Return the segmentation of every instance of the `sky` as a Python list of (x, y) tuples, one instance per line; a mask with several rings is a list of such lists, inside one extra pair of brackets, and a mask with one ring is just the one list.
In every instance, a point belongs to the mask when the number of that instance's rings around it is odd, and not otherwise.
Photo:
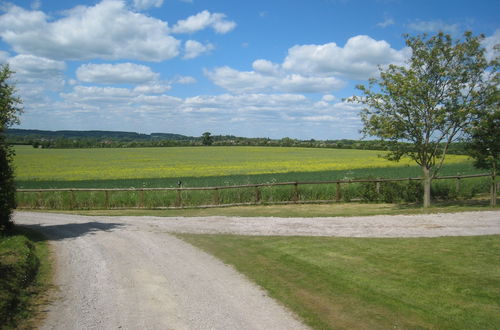
[(467, 1), (457, 0), (260, 0), (244, 1), (222, 0), (18, 0), (9, 2), (0, 0), (0, 63), (7, 63), (15, 73), (13, 79), (24, 108), (18, 128), (52, 130), (106, 130), (148, 133), (160, 132), (199, 136), (206, 131), (216, 134), (255, 137), (310, 139), (356, 139), (361, 137), (360, 105), (344, 102), (348, 97), (361, 94), (355, 87), (378, 75), (378, 68), (391, 64), (404, 65), (411, 53), (405, 46), (403, 34), (433, 34), (443, 30), (458, 39), (466, 30), (485, 35), (484, 47), (488, 49), (500, 42), (500, 1), (486, 0)]

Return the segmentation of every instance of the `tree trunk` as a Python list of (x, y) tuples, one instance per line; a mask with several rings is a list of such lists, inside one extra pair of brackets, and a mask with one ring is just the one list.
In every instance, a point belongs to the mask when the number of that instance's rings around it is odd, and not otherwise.
[(423, 174), (424, 195), (423, 198), (423, 207), (426, 208), (430, 207), (431, 203), (431, 178), (430, 171), (426, 166), (422, 166)]
[(491, 201), (490, 203), (491, 207), (495, 207), (496, 205), (497, 192), (496, 177), (496, 168), (494, 163), (492, 170), (492, 174), (491, 193)]

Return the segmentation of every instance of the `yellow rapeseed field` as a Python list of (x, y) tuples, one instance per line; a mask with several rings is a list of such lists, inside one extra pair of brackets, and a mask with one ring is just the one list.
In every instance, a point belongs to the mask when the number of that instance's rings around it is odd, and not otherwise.
[[(36, 149), (26, 146), (17, 146), (14, 162), (17, 180), (60, 180), (64, 181), (85, 180), (195, 177), (297, 172), (305, 172), (383, 167), (414, 165), (412, 161), (407, 159), (398, 163), (391, 162), (381, 157), (382, 151), (267, 147), (187, 147), (153, 148), (75, 149)], [(467, 161), (467, 157), (463, 156), (450, 155), (446, 157), (448, 164)]]

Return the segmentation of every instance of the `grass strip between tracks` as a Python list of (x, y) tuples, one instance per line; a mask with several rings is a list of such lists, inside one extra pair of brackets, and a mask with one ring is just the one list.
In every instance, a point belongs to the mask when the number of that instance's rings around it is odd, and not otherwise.
[(317, 237), (264, 237), (229, 235), (211, 235), (177, 234), (180, 238), (214, 255), (235, 268), (262, 287), (273, 297), (292, 310), (309, 325), (316, 329), (367, 329), (410, 328), (495, 329), (500, 323), (500, 236), (420, 238), (339, 238)]

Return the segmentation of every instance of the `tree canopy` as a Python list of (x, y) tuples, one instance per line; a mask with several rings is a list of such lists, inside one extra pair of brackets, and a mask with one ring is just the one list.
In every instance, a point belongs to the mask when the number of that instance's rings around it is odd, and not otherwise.
[(485, 50), (481, 44), (483, 36), (475, 36), (470, 32), (466, 32), (462, 38), (454, 40), (450, 35), (439, 33), (433, 36), (421, 35), (413, 36), (405, 35), (406, 44), (411, 50), (411, 55), (405, 66), (390, 65), (386, 68), (379, 68), (380, 76), (369, 80), (368, 86), (362, 85), (356, 86), (364, 95), (351, 98), (350, 102), (359, 102), (365, 106), (361, 113), (361, 118), (364, 125), (362, 132), (366, 135), (379, 137), (389, 143), (389, 159), (397, 161), (404, 156), (410, 157), (422, 168), (424, 176), (424, 206), (430, 206), (430, 183), (441, 167), (450, 144), (460, 138), (472, 121), (487, 108), (492, 93), (491, 82), (495, 70), (494, 65), (485, 58)]
[(12, 228), (12, 223), (11, 218), (12, 210), (15, 206), (15, 189), (12, 166), (11, 167), (12, 152), (5, 140), (5, 131), (8, 126), (19, 122), (18, 115), (22, 110), (21, 106), (22, 102), (15, 94), (16, 90), (10, 79), (13, 73), (10, 69), (8, 65), (1, 65), (0, 68), (0, 234)]

